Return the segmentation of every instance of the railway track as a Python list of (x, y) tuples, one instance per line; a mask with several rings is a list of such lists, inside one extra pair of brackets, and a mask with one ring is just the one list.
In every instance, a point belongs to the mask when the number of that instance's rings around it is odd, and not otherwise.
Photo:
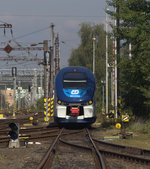
[[(125, 146), (109, 143), (101, 140), (97, 140), (93, 138), (92, 140), (95, 144), (98, 150), (101, 154), (104, 159), (105, 162), (107, 167), (111, 169), (116, 168), (114, 169), (121, 168), (121, 163), (124, 163), (124, 166), (133, 166), (131, 167), (132, 169), (134, 164), (137, 169), (139, 165), (141, 169), (149, 168), (150, 162), (150, 151), (148, 150), (141, 149), (132, 147)], [(113, 167), (112, 163), (113, 159), (115, 161), (117, 161), (117, 166)], [(87, 149), (87, 147), (82, 145), (81, 145), (78, 147)], [(67, 142), (61, 139), (62, 142), (65, 143)], [(77, 147), (79, 146), (75, 145), (73, 146), (77, 146)], [(71, 143), (66, 143), (69, 144)]]
[(93, 140), (101, 146), (101, 149), (103, 146), (103, 149), (108, 149), (112, 151), (117, 151), (122, 153), (126, 153), (136, 155), (148, 157), (150, 157), (150, 150), (147, 150), (134, 147), (125, 146), (123, 145), (115, 144), (101, 140), (98, 140), (93, 138)]
[[(44, 141), (51, 145), (48, 152), (49, 155), (43, 155), (46, 157), (50, 157), (49, 161), (45, 168), (51, 166), (51, 168), (55, 168), (64, 166), (63, 168), (77, 168), (79, 164), (84, 166), (80, 168), (102, 168), (104, 165), (104, 168), (115, 169), (119, 168), (123, 162), (123, 166), (131, 166), (135, 165), (137, 169), (140, 166), (141, 169), (149, 168), (150, 162), (150, 151), (142, 149), (124, 146), (110, 143), (105, 141), (99, 140), (92, 138), (90, 134), (90, 130), (86, 129), (78, 129), (74, 130), (66, 129), (61, 129), (57, 127), (37, 126), (29, 126), (24, 128), (21, 127), (20, 132), (20, 137), (25, 137), (27, 142), (33, 141), (37, 142), (41, 141), (41, 145), (43, 141)], [(7, 129), (0, 130), (0, 146), (8, 146), (10, 138), (8, 135), (6, 135), (8, 128)], [(44, 169), (43, 163), (41, 167), (39, 163), (38, 167)], [(54, 145), (54, 139), (56, 140)], [(111, 167), (115, 164), (115, 167)]]
[[(93, 163), (94, 168), (103, 169), (107, 168), (106, 167), (100, 152), (99, 151), (92, 138), (88, 129), (80, 130), (76, 132), (72, 131), (71, 132), (62, 128), (64, 129), (61, 129), (58, 135), (49, 148), (47, 152), (44, 156), (39, 165), (36, 169), (47, 169), (53, 167), (51, 166), (56, 164), (53, 164), (54, 158), (56, 158), (58, 152), (59, 154), (59, 149), (63, 149), (63, 151), (66, 151), (66, 145), (67, 147), (71, 147), (73, 148), (72, 151), (74, 151), (74, 148), (81, 149), (81, 148), (84, 149), (84, 154), (86, 150), (87, 153), (88, 151), (88, 156), (90, 153), (91, 159), (93, 158), (95, 163)], [(71, 141), (75, 142), (79, 140), (80, 144), (84, 144), (88, 145), (85, 147), (84, 145), (84, 147), (78, 144), (79, 145), (72, 143), (68, 142), (62, 138), (66, 138), (70, 140), (70, 137), (73, 137), (74, 133), (75, 135), (75, 139)], [(78, 149), (76, 156), (78, 156), (80, 155), (80, 151)], [(77, 139), (77, 137), (80, 137), (80, 139)], [(83, 158), (86, 158), (87, 154), (86, 156)], [(81, 138), (82, 136), (82, 140)], [(88, 168), (88, 165), (87, 166)]]
[[(108, 143), (100, 140), (97, 140), (91, 137), (90, 132), (88, 129), (80, 130), (76, 132), (72, 131), (71, 132), (65, 129), (62, 129), (51, 146), (50, 145), (49, 149), (39, 165), (36, 169), (42, 169), (55, 168), (56, 164), (58, 168), (58, 163), (62, 163), (56, 159), (59, 153), (61, 157), (58, 157), (63, 159), (64, 154), (68, 151), (76, 156), (81, 156), (79, 155), (83, 153), (84, 158), (88, 157), (86, 162), (85, 162), (87, 167), (85, 168), (104, 168), (109, 169), (114, 168), (116, 169), (123, 165), (124, 166), (130, 166), (134, 165), (136, 169), (139, 165), (141, 169), (144, 168), (149, 168), (150, 160), (150, 156), (149, 158), (150, 151), (137, 148), (128, 147), (115, 144)], [(70, 158), (71, 157), (68, 157), (68, 161), (64, 163), (68, 164), (66, 163), (71, 163)], [(87, 164), (88, 159), (94, 159), (94, 162), (89, 161), (89, 164)], [(114, 167), (113, 161), (114, 159), (114, 163), (117, 163), (117, 166)], [(77, 158), (78, 159), (80, 164), (80, 160)]]
[(111, 161), (113, 159), (121, 160), (119, 161), (123, 160), (127, 163), (136, 164), (143, 166), (144, 166), (144, 168), (148, 167), (149, 169), (150, 161), (150, 151), (148, 150), (141, 149), (134, 147), (124, 146), (116, 144), (114, 144), (106, 142), (99, 140), (93, 139), (97, 146), (98, 146), (99, 150), (104, 157), (105, 155), (105, 159), (109, 161), (111, 157)]

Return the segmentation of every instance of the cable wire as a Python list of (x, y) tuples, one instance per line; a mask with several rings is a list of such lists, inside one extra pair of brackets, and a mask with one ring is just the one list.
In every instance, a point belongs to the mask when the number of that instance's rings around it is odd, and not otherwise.
[(25, 34), (11, 39), (8, 41), (10, 41), (23, 38), (24, 37), (26, 37), (39, 32), (46, 30), (50, 28), (50, 26), (43, 28), (30, 33)]
[(19, 17), (47, 17), (62, 18), (89, 18), (90, 17), (95, 18), (104, 17), (106, 16), (100, 15), (91, 16), (89, 15), (0, 15), (1, 17), (4, 16)]

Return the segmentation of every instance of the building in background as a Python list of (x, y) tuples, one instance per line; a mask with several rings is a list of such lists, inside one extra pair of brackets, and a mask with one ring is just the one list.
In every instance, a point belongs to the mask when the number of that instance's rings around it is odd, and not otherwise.
[[(28, 89), (22, 89), (22, 87), (21, 87), (17, 90), (16, 91), (16, 101), (19, 105), (20, 102), (21, 105), (19, 106), (23, 107), (27, 106), (32, 105), (32, 99), (30, 98), (35, 97), (34, 99), (37, 100), (41, 98), (44, 94), (44, 92), (39, 86), (38, 90), (38, 94), (37, 92), (34, 96), (31, 91), (31, 93), (28, 92)], [(13, 106), (14, 92), (14, 90), (10, 88), (5, 89), (7, 90), (0, 90), (0, 105), (1, 109), (3, 108), (7, 108)]]

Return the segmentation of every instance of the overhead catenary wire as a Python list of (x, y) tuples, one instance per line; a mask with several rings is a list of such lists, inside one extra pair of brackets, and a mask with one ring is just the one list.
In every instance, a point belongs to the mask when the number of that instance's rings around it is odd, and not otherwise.
[(8, 23), (0, 20), (0, 22), (4, 24), (8, 24)]
[[(16, 44), (18, 45), (16, 46), (20, 46), (18, 47), (23, 48), (21, 44), (15, 40), (18, 39), (31, 35), (45, 30), (51, 28), (49, 27), (51, 26), (47, 27), (34, 31), (30, 33), (24, 34), (24, 35), (13, 38), (12, 39), (7, 41), (7, 43), (10, 43), (12, 41)], [(30, 48), (27, 48), (26, 52), (31, 55), (35, 57), (31, 52), (30, 53), (28, 49)], [(5, 23), (6, 22), (0, 21), (1, 22)]]
[(42, 31), (44, 31), (50, 28), (50, 26), (43, 28), (29, 33), (16, 37), (9, 40), (10, 41), (23, 38), (29, 36), (33, 34), (38, 33)]
[(39, 15), (35, 14), (35, 15), (30, 14), (26, 15), (17, 14), (11, 15), (13, 14), (9, 15), (8, 14), (4, 15), (0, 15), (1, 17), (5, 17), (9, 16), (14, 17), (47, 17), (62, 18), (91, 18), (89, 17), (93, 18), (97, 18), (101, 17), (105, 18), (105, 16), (103, 15), (92, 15), (94, 16), (90, 15)]

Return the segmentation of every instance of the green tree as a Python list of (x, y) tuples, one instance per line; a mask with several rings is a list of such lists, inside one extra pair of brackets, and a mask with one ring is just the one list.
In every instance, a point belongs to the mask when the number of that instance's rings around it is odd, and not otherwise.
[(124, 55), (120, 56), (121, 58), (121, 62), (119, 66), (121, 71), (120, 78), (121, 94), (124, 101), (124, 108), (131, 108), (136, 115), (140, 115), (145, 116), (149, 114), (150, 92), (149, 94), (150, 84), (150, 70), (149, 66), (150, 60), (150, 31), (150, 2), (143, 0), (113, 0), (108, 2), (109, 5), (118, 8), (119, 12), (111, 11), (108, 13), (115, 18), (120, 20), (119, 28), (112, 25), (114, 35), (122, 40), (122, 47), (127, 46), (131, 43), (132, 45), (132, 58), (130, 59)]

